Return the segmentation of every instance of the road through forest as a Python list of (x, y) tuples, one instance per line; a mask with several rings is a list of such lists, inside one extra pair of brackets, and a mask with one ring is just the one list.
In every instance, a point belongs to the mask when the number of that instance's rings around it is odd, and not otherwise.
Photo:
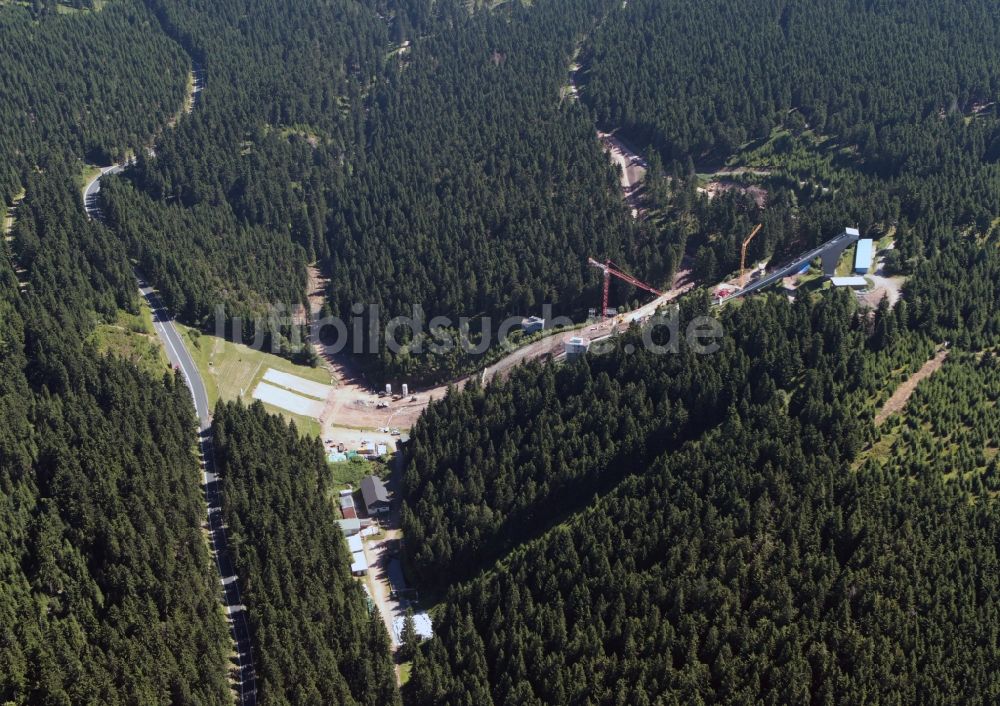
[[(222, 602), (229, 624), (234, 644), (232, 678), (240, 706), (256, 706), (257, 695), (251, 636), (245, 609), (242, 603), (235, 567), (229, 550), (225, 527), (222, 516), (220, 480), (216, 472), (211, 432), (211, 409), (203, 380), (169, 313), (163, 306), (156, 292), (141, 276), (137, 275), (137, 282), (140, 292), (152, 310), (153, 326), (165, 349), (171, 365), (180, 370), (191, 392), (198, 419), (200, 464), (207, 508), (206, 528), (213, 557), (220, 576)], [(93, 220), (104, 221), (99, 205), (100, 179), (107, 175), (120, 173), (126, 164), (122, 163), (102, 168), (83, 189), (84, 206), (87, 213)], [(184, 105), (195, 105), (194, 96), (188, 96)]]

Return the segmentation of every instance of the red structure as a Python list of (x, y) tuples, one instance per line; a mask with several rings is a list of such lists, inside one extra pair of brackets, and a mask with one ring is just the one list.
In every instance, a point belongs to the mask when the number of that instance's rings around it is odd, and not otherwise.
[(620, 269), (610, 260), (602, 263), (592, 258), (588, 258), (589, 264), (603, 271), (603, 291), (602, 306), (600, 310), (600, 317), (604, 318), (608, 309), (610, 279), (612, 275), (636, 287), (647, 291), (657, 296), (662, 296), (662, 292), (626, 273)]

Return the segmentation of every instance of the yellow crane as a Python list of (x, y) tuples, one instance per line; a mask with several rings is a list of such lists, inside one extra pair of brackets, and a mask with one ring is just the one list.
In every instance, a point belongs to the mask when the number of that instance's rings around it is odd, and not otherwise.
[(746, 269), (745, 265), (746, 255), (749, 244), (754, 237), (758, 234), (761, 229), (763, 224), (758, 224), (747, 237), (743, 240), (741, 249), (740, 270), (739, 285), (741, 289), (745, 287), (746, 281)]

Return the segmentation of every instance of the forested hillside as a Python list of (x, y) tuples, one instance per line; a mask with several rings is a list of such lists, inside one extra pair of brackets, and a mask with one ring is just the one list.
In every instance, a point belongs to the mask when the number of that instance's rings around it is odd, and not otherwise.
[(758, 403), (745, 402), (717, 431), (658, 459), (644, 476), (632, 478), (584, 512), (505, 559), (488, 574), (451, 592), (435, 626), (438, 635), (416, 660), (409, 695), (413, 704), (725, 703), (993, 703), (1000, 695), (995, 666), (1000, 654), (995, 628), (998, 618), (997, 551), (1000, 520), (995, 502), (970, 504), (957, 489), (929, 476), (913, 482), (890, 473), (849, 473), (837, 455), (837, 435), (813, 445), (776, 396)]
[[(745, 404), (784, 399), (801, 426), (800, 435), (820, 446), (833, 429), (839, 436), (830, 453), (836, 462), (849, 463), (869, 438), (874, 402), (881, 398), (890, 370), (915, 370), (932, 348), (918, 337), (880, 341), (878, 331), (899, 328), (895, 312), (885, 312), (885, 322), (867, 322), (847, 295), (810, 303), (804, 297), (791, 304), (781, 300), (753, 301), (724, 321), (726, 334), (719, 352), (702, 356), (685, 345), (677, 355), (646, 352), (638, 330), (586, 365), (536, 366), (518, 371), (509, 382), (453, 394), (431, 406), (412, 431), (413, 451), (404, 479), (404, 527), (413, 568), (424, 582), (438, 586), (470, 575), (522, 540), (530, 538), (631, 474), (643, 474), (660, 457), (742, 412)], [(681, 319), (689, 322), (703, 307), (686, 306)], [(640, 350), (627, 354), (626, 345)]]
[(171, 375), (156, 381), (126, 362), (101, 357), (82, 342), (98, 317), (113, 317), (117, 309), (136, 306), (132, 277), (109, 231), (86, 221), (72, 173), (54, 158), (26, 182), (27, 194), (19, 209), (14, 233), (26, 271), (16, 275), (7, 256), (0, 261), (0, 335), (3, 371), (0, 395), (0, 562), (5, 590), (0, 598), (0, 701), (18, 704), (227, 704), (231, 698), (226, 678), (228, 638), (217, 595), (218, 586), (201, 529), (204, 509), (192, 443), (195, 427), (189, 391)]
[(904, 410), (886, 420), (875, 443), (861, 455), (861, 461), (872, 468), (887, 468), (902, 475), (919, 475), (948, 478), (974, 497), (1000, 492), (1000, 443), (996, 431), (1000, 426), (1000, 408), (996, 405), (1000, 395), (1000, 363), (994, 351), (980, 353), (954, 352), (940, 369), (917, 387)]
[[(389, 68), (387, 79), (377, 87), (367, 128), (370, 142), (365, 164), (345, 191), (330, 231), (331, 296), (335, 310), (344, 311), (355, 301), (377, 301), (385, 311), (384, 320), (420, 304), (428, 316), (450, 316), (456, 327), (458, 316), (529, 314), (552, 302), (558, 312), (581, 314), (596, 301), (600, 280), (586, 262), (588, 257), (611, 258), (657, 282), (664, 276), (661, 253), (628, 222), (612, 172), (596, 141), (591, 122), (576, 102), (558, 98), (575, 45), (607, 8), (608, 3), (547, 0), (527, 6), (513, 3), (455, 21), (455, 27), (418, 41)], [(443, 361), (410, 359), (405, 354), (386, 364), (397, 375), (413, 374)]]
[(223, 404), (216, 409), (213, 426), (219, 471), (224, 477), (224, 514), (257, 646), (256, 662), (260, 703), (319, 706), (329, 704), (388, 706), (399, 702), (389, 650), (389, 637), (378, 613), (367, 610), (361, 586), (350, 576), (350, 556), (328, 499), (332, 486), (320, 443), (315, 439), (304, 439), (280, 417), (268, 414), (259, 402), (248, 409), (238, 402)]
[(154, 282), (179, 316), (186, 321), (214, 323), (216, 308), (221, 306), (229, 317), (239, 316), (248, 321), (248, 334), (253, 332), (252, 316), (262, 314), (270, 303), (297, 303), (302, 301), (302, 283), (306, 276), (303, 249), (298, 245), (263, 226), (241, 222), (228, 209), (199, 204), (189, 209), (162, 207), (121, 180), (109, 180), (101, 189), (102, 209), (106, 222), (122, 239), (147, 277)]
[[(740, 240), (750, 229), (715, 228), (700, 215), (695, 190), (713, 179), (736, 190), (727, 195), (752, 212), (755, 206), (744, 190), (756, 187), (766, 200), (765, 229), (751, 245), (750, 258), (782, 257), (821, 241), (831, 214), (841, 213), (842, 222), (884, 231), (899, 221), (895, 264), (904, 270), (954, 236), (953, 226), (986, 231), (1000, 206), (1000, 127), (995, 106), (1000, 90), (996, 43), (985, 38), (996, 34), (1000, 20), (990, 2), (880, 4), (757, 0), (734, 7), (725, 2), (653, 2), (641, 0), (612, 11), (584, 45), (581, 95), (602, 127), (615, 130), (651, 158), (652, 170), (646, 181), (647, 205), (664, 218), (658, 239), (692, 254), (696, 275), (711, 283), (737, 268)], [(682, 229), (694, 214), (698, 229)], [(725, 163), (731, 171), (711, 174)]]
[[(115, 230), (163, 289), (168, 302), (192, 323), (205, 326), (214, 312), (206, 303), (224, 300), (231, 315), (263, 310), (267, 303), (295, 304), (302, 300), (307, 262), (317, 261), (329, 278), (330, 311), (348, 318), (353, 303), (378, 304), (380, 324), (422, 306), (427, 319), (439, 314), (457, 318), (534, 313), (546, 302), (578, 315), (592, 305), (600, 280), (586, 264), (587, 256), (610, 257), (656, 281), (668, 278), (677, 262), (625, 217), (614, 176), (579, 103), (560, 99), (567, 66), (580, 40), (607, 10), (608, 2), (571, 3), (555, 0), (470, 13), (463, 3), (445, 2), (426, 8), (307, 2), (200, 3), (160, 0), (152, 3), (166, 31), (197, 59), (207, 86), (197, 110), (159, 140), (155, 157), (143, 155), (127, 182), (105, 194), (108, 211), (130, 214)], [(466, 356), (418, 357), (405, 351), (398, 357), (374, 355), (364, 361), (378, 373), (441, 380), (475, 364)], [(160, 230), (190, 232), (181, 248)], [(254, 263), (245, 262), (243, 252), (258, 252)]]
[[(14, 217), (0, 260), (0, 703), (19, 704), (230, 704), (230, 647), (205, 536), (190, 394), (171, 371), (156, 378), (85, 343), (97, 327), (138, 311), (131, 257), (188, 323), (208, 327), (219, 303), (231, 318), (303, 302), (309, 263), (329, 276), (326, 311), (346, 317), (353, 303), (378, 303), (380, 324), (419, 305), (427, 317), (537, 314), (543, 302), (576, 316), (597, 303), (599, 279), (586, 257), (609, 258), (660, 287), (682, 266), (709, 284), (736, 268), (740, 241), (755, 223), (765, 224), (750, 257), (780, 259), (852, 226), (895, 242), (885, 266), (908, 276), (899, 303), (866, 310), (846, 291), (759, 297), (713, 312), (703, 290), (680, 301), (681, 320), (717, 315), (726, 333), (716, 354), (653, 354), (635, 328), (577, 363), (525, 366), (483, 388), (474, 383), (432, 404), (412, 431), (401, 489), (407, 577), (435, 600), (434, 637), (418, 649), (403, 696), (410, 704), (985, 703), (999, 702), (997, 348), (1000, 343), (1000, 12), (986, 0), (895, 3), (806, 0), (695, 1), (538, 0), (528, 3), (307, 0), (121, 0), (1, 4), (0, 190)], [(400, 704), (388, 636), (354, 579), (329, 499), (334, 489), (320, 444), (256, 405), (222, 404), (214, 416), (224, 513), (252, 634), (261, 704)], [(617, 129), (649, 158), (640, 219), (631, 219), (594, 128)], [(421, 357), (411, 350), (361, 360), (370, 375), (442, 380), (477, 366), (469, 356)], [(130, 157), (137, 161), (101, 191), (107, 226), (87, 220), (79, 194), (83, 164)], [(945, 347), (951, 356), (899, 412), (877, 427), (872, 418), (897, 384)], [(204, 85), (193, 113), (183, 112), (191, 70)], [(580, 99), (565, 85), (576, 60)]]
[[(611, 352), (561, 367), (524, 368), (506, 382), (456, 393), (433, 405), (415, 429), (404, 484), (404, 523), (409, 566), (422, 585), (446, 590), (434, 637), (419, 654), (405, 695), (414, 704), (719, 702), (830, 703), (877, 701), (960, 703), (971, 692), (988, 704), (1000, 691), (990, 665), (999, 658), (995, 569), (1000, 516), (993, 494), (997, 434), (987, 430), (996, 396), (993, 358), (954, 353), (961, 362), (910, 404), (935, 406), (877, 432), (870, 420), (889, 390), (931, 355), (933, 349), (903, 304), (864, 315), (844, 292), (816, 299), (757, 298), (723, 316), (726, 344), (711, 356), (643, 352), (638, 331), (621, 339)], [(991, 295), (966, 302), (974, 313), (992, 307)]]
[(9, 200), (19, 190), (26, 170), (36, 165), (40, 154), (49, 153), (104, 162), (140, 148), (182, 105), (189, 61), (180, 47), (159, 32), (155, 17), (137, 0), (113, 0), (102, 12), (62, 16), (53, 14), (37, 22), (25, 8), (0, 4), (0, 31), (5, 41), (5, 50), (0, 58), (0, 92), (4, 95), (0, 123), (0, 197)]
[(327, 192), (324, 181), (345, 173), (347, 156), (359, 146), (363, 95), (384, 60), (387, 30), (371, 7), (345, 2), (189, 2), (178, 0), (149, 0), (165, 32), (180, 43), (198, 64), (204, 84), (197, 109), (159, 138), (155, 156), (143, 154), (127, 180), (104, 193), (105, 206), (124, 245), (163, 290), (165, 301), (189, 323), (213, 329), (216, 303), (225, 305), (227, 317), (242, 316), (252, 331), (254, 315), (264, 315), (271, 304), (291, 307), (305, 301), (306, 265), (326, 253)]
[(117, 0), (100, 11), (63, 16), (7, 4), (0, 6), (0, 30), (6, 42), (0, 65), (5, 120), (0, 121), (0, 159), (3, 197), (21, 196), (0, 264), (0, 585), (0, 702), (16, 704), (229, 704), (233, 698), (227, 681), (229, 641), (218, 598), (218, 585), (201, 528), (204, 510), (193, 444), (195, 425), (188, 389), (170, 374), (154, 380), (126, 361), (103, 357), (84, 341), (100, 321), (113, 321), (121, 310), (139, 310), (131, 269), (112, 233), (86, 219), (78, 191), (82, 158), (103, 159), (142, 146), (182, 101), (188, 63), (181, 48), (156, 31), (156, 19), (137, 2)]
[(584, 95), (602, 125), (621, 128), (640, 145), (653, 144), (668, 160), (713, 154), (724, 157), (749, 140), (767, 137), (773, 127), (796, 121), (808, 123), (818, 134), (832, 134), (867, 151), (879, 131), (949, 113), (967, 114), (994, 101), (1000, 89), (996, 68), (1000, 59), (1000, 48), (991, 40), (1000, 30), (1000, 17), (990, 0), (935, 1), (926, 0), (904, 3), (865, 3), (852, 0), (755, 0), (734, 6), (722, 0), (665, 2), (634, 0), (611, 14), (587, 44), (588, 79)]
[[(305, 95), (286, 77), (290, 47), (303, 47), (298, 78), (316, 82), (315, 68), (333, 54), (331, 78), (355, 61), (357, 28), (324, 4), (304, 19), (293, 6), (279, 5), (299, 21), (276, 34), (270, 9), (256, 18), (256, 36), (267, 37), (268, 76), (254, 66), (259, 48), (238, 41), (243, 14), (210, 4), (188, 26), (163, 6), (115, 0), (97, 11), (58, 16), (45, 8), (0, 7), (21, 52), (0, 58), (0, 71), (13, 96), (1, 141), (5, 196), (18, 201), (0, 265), (0, 341), (3, 349), (0, 448), (0, 564), (7, 589), (0, 598), (0, 702), (19, 704), (230, 704), (230, 640), (218, 599), (218, 576), (208, 557), (190, 392), (172, 373), (154, 380), (130, 363), (103, 356), (86, 341), (98, 325), (139, 310), (129, 255), (134, 255), (187, 317), (197, 320), (215, 303), (231, 304), (237, 314), (272, 297), (293, 301), (301, 292), (308, 238), (300, 244), (272, 220), (239, 218), (214, 187), (205, 201), (174, 192), (158, 194), (179, 206), (155, 202), (123, 181), (106, 184), (104, 207), (113, 231), (86, 218), (79, 194), (83, 158), (103, 162), (135, 154), (139, 180), (150, 160), (170, 164), (170, 141), (188, 127), (219, 137), (236, 134), (236, 162), (246, 147), (238, 115), (204, 111), (206, 124), (182, 114), (189, 69), (203, 62), (222, 103), (226, 85), (277, 101), (286, 118), (332, 116), (321, 125), (332, 130), (340, 121), (326, 101), (296, 115), (289, 101)], [(222, 464), (233, 499), (226, 507), (242, 575), (254, 576), (245, 592), (252, 616), (261, 703), (398, 703), (383, 622), (369, 615), (359, 588), (350, 578), (344, 541), (330, 514), (318, 448), (258, 409), (220, 411)], [(196, 50), (194, 29), (210, 37), (213, 31), (197, 25), (210, 16), (230, 26), (225, 39), (240, 48), (216, 62)], [(308, 172), (308, 142), (286, 150), (290, 136), (273, 133), (280, 157)], [(307, 600), (283, 606), (291, 575), (309, 580)], [(225, 441), (254, 449), (247, 433), (261, 444), (249, 465)], [(325, 49), (300, 42), (303, 28), (320, 29), (330, 30), (314, 37)], [(268, 475), (260, 483), (239, 474), (257, 470), (265, 458)], [(282, 505), (286, 481), (295, 483), (296, 503)], [(275, 441), (285, 438), (289, 447), (282, 463), (275, 459)], [(266, 207), (270, 195), (244, 199), (247, 208)], [(255, 560), (280, 536), (280, 551), (269, 551), (265, 566)], [(376, 22), (364, 12), (357, 26)], [(227, 110), (247, 110), (234, 99)]]
[[(714, 355), (652, 355), (633, 330), (607, 352), (564, 367), (529, 367), (484, 390), (474, 386), (432, 405), (414, 429), (404, 481), (406, 553), (411, 575), (443, 595), (433, 638), (418, 654), (406, 695), (413, 704), (566, 703), (990, 703), (997, 699), (997, 535), (994, 353), (1000, 332), (996, 217), (1000, 216), (1000, 126), (993, 103), (1000, 94), (996, 59), (983, 44), (1000, 19), (985, 2), (883, 6), (848, 3), (770, 3), (629, 3), (612, 11), (583, 45), (583, 98), (603, 128), (619, 128), (636, 146), (652, 145), (644, 201), (655, 236), (675, 263), (686, 251), (697, 275), (709, 281), (735, 269), (740, 240), (755, 221), (766, 225), (750, 257), (781, 257), (830, 237), (847, 222), (896, 241), (886, 265), (909, 275), (900, 303), (865, 312), (845, 293), (756, 298), (720, 315), (727, 339)], [(942, 371), (918, 388), (907, 411), (876, 428), (871, 420), (889, 392), (946, 342), (955, 350)], [(709, 201), (700, 190), (713, 178), (737, 185)], [(727, 158), (735, 173), (705, 177), (695, 171)], [(682, 306), (682, 322), (705, 306), (696, 300)], [(763, 205), (753, 202), (748, 186), (763, 189)]]
[[(191, 59), (161, 28), (158, 18), (139, 2), (113, 0), (98, 11), (59, 16), (40, 7), (0, 6), (0, 29), (9, 49), (0, 60), (7, 114), (0, 132), (4, 200), (19, 197), (0, 263), (0, 335), (3, 375), (0, 384), (0, 613), (0, 702), (14, 704), (231, 704), (233, 697), (229, 680), (231, 643), (219, 601), (219, 578), (208, 554), (191, 395), (183, 383), (165, 370), (153, 379), (129, 362), (103, 356), (84, 342), (99, 323), (114, 322), (122, 311), (138, 312), (138, 297), (131, 267), (118, 240), (108, 229), (85, 218), (79, 192), (83, 158), (102, 161), (145, 152), (152, 139), (182, 107)], [(361, 665), (385, 659), (385, 639), (353, 654)], [(176, 238), (182, 233), (178, 226), (163, 233)], [(189, 247), (177, 239), (170, 247)]]

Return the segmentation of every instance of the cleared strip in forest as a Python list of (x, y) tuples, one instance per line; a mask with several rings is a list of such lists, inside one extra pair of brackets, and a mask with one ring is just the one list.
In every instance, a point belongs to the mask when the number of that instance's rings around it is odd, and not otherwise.
[(11, 239), (11, 234), (15, 225), (16, 213), (17, 208), (26, 195), (26, 191), (22, 188), (21, 192), (13, 198), (12, 203), (6, 208), (3, 225), (4, 234), (8, 241)]
[(3, 225), (4, 241), (7, 246), (9, 258), (16, 277), (18, 281), (19, 291), (24, 292), (27, 287), (27, 273), (25, 269), (19, 265), (17, 256), (13, 249), (13, 236), (12, 234), (15, 223), (17, 209), (26, 194), (25, 190), (22, 188), (19, 194), (14, 197), (11, 204), (5, 210)]
[(949, 353), (949, 349), (943, 348), (932, 358), (926, 362), (921, 368), (898, 387), (876, 415), (875, 424), (880, 425), (890, 416), (903, 409), (919, 383), (939, 369), (943, 364)]

